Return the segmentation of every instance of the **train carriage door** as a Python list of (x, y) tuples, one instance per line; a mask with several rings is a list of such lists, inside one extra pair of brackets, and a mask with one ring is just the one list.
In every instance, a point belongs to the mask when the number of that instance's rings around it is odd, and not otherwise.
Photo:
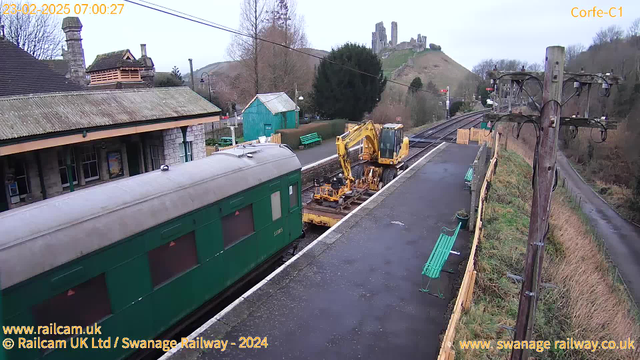
[(288, 215), (287, 223), (289, 230), (289, 237), (285, 240), (289, 243), (297, 239), (301, 235), (302, 231), (301, 209), (300, 202), (300, 190), (298, 181), (291, 183), (287, 186), (287, 194), (286, 192)]

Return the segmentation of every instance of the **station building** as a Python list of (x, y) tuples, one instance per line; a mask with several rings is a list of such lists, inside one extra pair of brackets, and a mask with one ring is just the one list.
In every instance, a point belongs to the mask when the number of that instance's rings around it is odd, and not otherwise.
[[(0, 185), (0, 212), (101, 183), (156, 170), (163, 164), (170, 165), (206, 157), (204, 124), (219, 121), (220, 110), (187, 87), (157, 88), (139, 88), (115, 90), (98, 90), (85, 82), (86, 75), (82, 72), (65, 76), (53, 70), (51, 65), (37, 59), (0, 36)], [(130, 56), (123, 51), (122, 57)]]

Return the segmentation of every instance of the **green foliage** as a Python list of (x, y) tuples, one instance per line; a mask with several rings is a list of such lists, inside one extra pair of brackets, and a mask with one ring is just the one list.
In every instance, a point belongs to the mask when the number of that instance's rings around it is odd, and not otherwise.
[(425, 88), (426, 91), (434, 95), (438, 95), (439, 94), (439, 90), (436, 85), (436, 84), (429, 80)]
[(420, 90), (422, 89), (423, 85), (422, 81), (420, 77), (415, 77), (412, 81), (408, 90), (411, 93), (415, 93)]
[(307, 135), (316, 132), (323, 140), (334, 141), (335, 137), (344, 133), (346, 120), (342, 119), (333, 119), (335, 120), (321, 121), (317, 121), (307, 124), (301, 124), (298, 128), (292, 129), (280, 129), (275, 132), (282, 134), (281, 140), (283, 144), (287, 144), (293, 148), (297, 148), (300, 144), (300, 136)]
[(429, 45), (429, 49), (434, 50), (440, 51), (441, 50), (441, 46), (439, 45), (433, 44), (435, 43), (430, 43)]
[(463, 101), (456, 101), (452, 103), (450, 107), (450, 114), (453, 115), (457, 113), (459, 113), (458, 112), (464, 103)]
[[(355, 121), (360, 121), (365, 112), (371, 112), (375, 106), (380, 100), (387, 81), (382, 72), (382, 64), (379, 58), (369, 49), (364, 46), (348, 43), (334, 50), (320, 62), (313, 86), (315, 106), (318, 112), (326, 117), (333, 118), (345, 118)], [(348, 68), (356, 69), (363, 72), (376, 75), (375, 77), (356, 72)]]
[(156, 73), (154, 80), (154, 87), (170, 87), (181, 86), (185, 84), (179, 70), (175, 65), (172, 70), (169, 74), (165, 73)]
[(487, 103), (487, 99), (489, 99), (490, 93), (485, 88), (489, 87), (488, 83), (482, 82), (480, 82), (477, 87), (477, 92), (480, 97), (481, 102), (484, 107)]
[(178, 70), (177, 66), (174, 66), (172, 69), (171, 74), (174, 78), (181, 82), (183, 82), (183, 79), (179, 69)]

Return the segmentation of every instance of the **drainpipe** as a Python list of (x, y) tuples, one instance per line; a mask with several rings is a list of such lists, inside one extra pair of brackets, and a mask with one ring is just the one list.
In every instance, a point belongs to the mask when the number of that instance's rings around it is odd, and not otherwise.
[(41, 153), (40, 151), (36, 151), (37, 168), (39, 175), (39, 179), (41, 188), (41, 192), (44, 199), (42, 200), (47, 199), (47, 195), (46, 188), (45, 184), (42, 164)]
[(183, 126), (179, 129), (181, 129), (183, 137), (183, 148), (185, 156), (185, 162), (187, 162), (189, 161), (188, 157), (187, 148), (187, 134), (188, 126)]
[(72, 165), (71, 164), (71, 151), (72, 151), (71, 147), (68, 147), (65, 152), (66, 162), (66, 166), (70, 192), (73, 192), (74, 190)]

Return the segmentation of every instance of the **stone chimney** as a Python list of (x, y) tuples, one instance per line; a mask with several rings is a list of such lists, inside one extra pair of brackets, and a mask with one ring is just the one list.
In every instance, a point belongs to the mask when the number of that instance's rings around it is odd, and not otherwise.
[(138, 60), (144, 65), (144, 69), (140, 72), (142, 80), (146, 83), (148, 87), (153, 87), (155, 71), (153, 60), (147, 56), (146, 44), (141, 44), (141, 55)]
[(84, 52), (82, 45), (82, 40), (81, 35), (82, 25), (78, 17), (67, 17), (63, 19), (62, 26), (63, 32), (65, 33), (67, 46), (67, 50), (63, 52), (63, 58), (69, 63), (69, 78), (76, 83), (85, 87), (89, 82), (87, 79)]

